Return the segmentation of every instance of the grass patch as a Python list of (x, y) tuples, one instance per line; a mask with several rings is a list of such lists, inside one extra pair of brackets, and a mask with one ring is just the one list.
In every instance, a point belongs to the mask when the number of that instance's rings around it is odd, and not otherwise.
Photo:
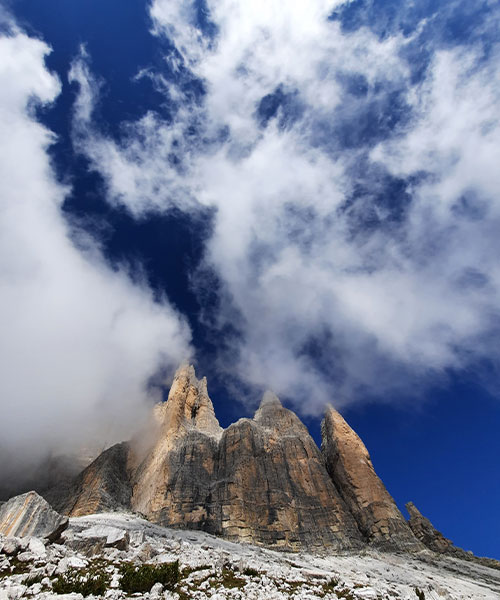
[(180, 574), (183, 579), (187, 578), (190, 575), (195, 572), (200, 571), (206, 570), (210, 570), (213, 568), (209, 565), (199, 565), (201, 566), (193, 567), (186, 567), (182, 570)]
[(337, 596), (337, 598), (342, 598), (346, 600), (355, 600), (355, 597), (350, 590), (346, 589), (343, 590), (335, 591), (335, 593)]
[(87, 568), (75, 568), (71, 567), (57, 577), (53, 584), (53, 591), (57, 594), (79, 593), (84, 596), (95, 595), (95, 596), (104, 595), (108, 588), (110, 583), (110, 575), (103, 570), (101, 565), (92, 565)]
[(245, 568), (243, 572), (244, 575), (250, 577), (256, 577), (260, 576), (260, 574), (258, 570), (251, 568)]
[(332, 578), (322, 585), (322, 592), (323, 596), (324, 596), (329, 593), (335, 593), (335, 589), (334, 588), (339, 584), (339, 580), (334, 578)]
[(30, 586), (39, 583), (41, 583), (45, 576), (45, 574), (40, 572), (33, 575), (29, 575), (24, 579), (23, 583), (29, 587)]
[(237, 577), (233, 571), (227, 568), (223, 568), (221, 576), (221, 585), (226, 588), (233, 588), (242, 589), (246, 585), (246, 581), (239, 577)]
[(161, 583), (165, 589), (173, 591), (180, 579), (179, 562), (156, 565), (146, 564), (140, 565), (136, 565), (129, 563), (125, 563), (120, 566), (120, 572), (122, 576), (120, 582), (120, 586), (123, 591), (128, 594), (135, 593), (144, 593), (149, 592), (155, 583)]

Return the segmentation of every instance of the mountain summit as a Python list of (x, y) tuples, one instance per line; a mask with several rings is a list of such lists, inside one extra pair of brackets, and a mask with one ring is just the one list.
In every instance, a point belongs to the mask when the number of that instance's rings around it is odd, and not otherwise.
[(132, 510), (161, 525), (175, 528), (201, 530), (234, 541), (243, 541), (273, 548), (290, 550), (311, 549), (355, 550), (370, 546), (383, 550), (413, 552), (424, 549), (425, 537), (415, 534), (416, 529), (408, 524), (374, 469), (368, 452), (362, 441), (333, 407), (328, 407), (322, 426), (322, 448), (318, 448), (305, 426), (294, 413), (283, 406), (275, 394), (266, 392), (254, 417), (241, 419), (224, 430), (219, 425), (207, 389), (206, 378), (198, 380), (192, 366), (184, 365), (176, 372), (167, 401), (155, 407), (155, 433), (146, 443), (123, 442), (108, 449), (83, 471), (70, 486), (52, 489), (46, 496), (56, 509), (69, 516), (80, 516), (111, 510)]

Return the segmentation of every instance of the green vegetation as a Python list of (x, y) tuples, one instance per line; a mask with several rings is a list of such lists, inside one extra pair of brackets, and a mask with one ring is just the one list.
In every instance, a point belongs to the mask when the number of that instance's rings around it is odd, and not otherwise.
[(24, 579), (23, 583), (28, 586), (28, 587), (37, 583), (41, 583), (45, 575), (41, 572), (31, 575), (29, 575)]
[(339, 584), (339, 580), (335, 579), (336, 578), (331, 578), (330, 580), (322, 585), (322, 589), (323, 595), (325, 595), (329, 593), (335, 593), (335, 592), (334, 588)]
[(246, 584), (245, 580), (239, 577), (237, 577), (233, 571), (225, 567), (222, 572), (221, 579), (221, 585), (226, 588), (235, 588), (242, 589)]
[(161, 583), (164, 588), (172, 591), (180, 580), (179, 563), (179, 561), (157, 565), (146, 564), (140, 565), (136, 565), (129, 563), (125, 563), (120, 566), (120, 572), (122, 576), (120, 583), (121, 589), (128, 594), (149, 592), (155, 583)]
[(256, 569), (250, 568), (245, 568), (243, 572), (244, 575), (250, 577), (257, 577), (261, 574)]
[(104, 595), (109, 586), (110, 580), (110, 575), (106, 573), (101, 564), (95, 564), (85, 568), (68, 568), (68, 570), (58, 576), (53, 584), (53, 591), (58, 594), (80, 593), (84, 596), (95, 595)]
[(335, 595), (336, 593), (337, 598), (341, 598), (347, 600), (355, 600), (355, 597), (350, 590), (346, 589), (342, 589), (344, 590), (335, 590)]

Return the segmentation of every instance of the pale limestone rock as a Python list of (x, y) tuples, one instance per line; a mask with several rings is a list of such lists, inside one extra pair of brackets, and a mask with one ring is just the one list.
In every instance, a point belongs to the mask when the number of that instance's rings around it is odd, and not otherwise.
[(45, 558), (47, 554), (47, 550), (42, 540), (38, 538), (31, 537), (29, 541), (28, 547), (29, 551), (33, 553), (37, 558)]
[(218, 443), (223, 431), (216, 419), (212, 403), (208, 395), (206, 379), (197, 380), (193, 366), (184, 365), (176, 372), (167, 401), (157, 410), (156, 417), (158, 424), (157, 440), (153, 448), (135, 471), (133, 478), (134, 487), (132, 501), (132, 505), (135, 510), (147, 515), (155, 521), (178, 527), (193, 528), (204, 528), (204, 524), (210, 520), (206, 504), (215, 468), (215, 457)]
[(12, 556), (16, 554), (21, 551), (22, 547), (21, 540), (13, 536), (10, 536), (4, 539), (3, 544), (2, 552), (7, 555)]
[(382, 482), (376, 474), (366, 447), (358, 436), (335, 409), (329, 406), (322, 424), (322, 450), (328, 471), (336, 487), (355, 518), (361, 532), (372, 545), (389, 550), (399, 550), (418, 551), (423, 549), (422, 544), (417, 540)]
[(45, 538), (50, 541), (57, 539), (68, 524), (68, 519), (54, 511), (47, 501), (33, 491), (10, 499), (1, 506), (0, 511), (0, 533), (9, 536), (25, 537), (30, 536)]

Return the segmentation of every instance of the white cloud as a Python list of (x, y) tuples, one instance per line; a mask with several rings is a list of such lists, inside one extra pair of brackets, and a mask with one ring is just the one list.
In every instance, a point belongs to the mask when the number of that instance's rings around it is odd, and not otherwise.
[[(480, 65), (475, 57), (455, 51), (438, 54), (424, 82), (415, 85), (400, 51), (413, 40), (395, 36), (380, 40), (366, 29), (347, 34), (326, 18), (336, 4), (317, 0), (284, 5), (276, 0), (249, 3), (236, 0), (213, 0), (207, 4), (219, 34), (213, 45), (205, 43), (187, 4), (155, 0), (150, 8), (156, 35), (169, 34), (191, 71), (203, 80), (207, 93), (201, 106), (180, 106), (172, 126), (153, 113), (129, 125), (130, 137), (119, 143), (97, 133), (89, 120), (79, 119), (82, 146), (108, 181), (110, 201), (126, 205), (135, 214), (178, 206), (190, 211), (198, 203), (217, 208), (214, 232), (207, 249), (207, 260), (222, 279), (220, 324), (229, 321), (244, 333), (233, 355), (239, 350), (238, 374), (246, 380), (290, 396), (303, 412), (316, 412), (325, 401), (350, 402), (369, 392), (382, 394), (399, 385), (409, 391), (420, 378), (432, 377), (483, 355), (496, 358), (497, 352), (485, 338), (498, 311), (497, 222), (498, 191), (498, 69), (494, 60)], [(345, 205), (359, 179), (374, 190), (380, 183), (371, 171), (406, 176), (425, 171), (433, 177), (415, 179), (409, 190), (412, 200), (402, 221), (367, 231), (363, 219), (371, 212), (384, 220), (389, 209), (376, 200), (375, 191), (348, 210)], [(340, 141), (340, 127), (355, 129), (358, 119), (384, 120), (384, 103), (393, 91), (406, 99), (409, 122), (368, 154), (368, 140), (346, 149)], [(279, 127), (284, 109), (263, 129), (256, 114), (260, 100), (280, 87), (297, 103), (295, 121)], [(357, 76), (366, 89), (359, 95), (345, 96), (338, 75)], [(185, 135), (193, 120), (202, 131), (197, 137)], [(167, 159), (174, 151), (181, 165), (173, 168)], [(473, 219), (468, 212), (482, 209), (488, 212)], [(180, 96), (170, 83), (169, 98)], [(466, 194), (472, 207), (460, 206)]]
[[(75, 448), (82, 444), (105, 439), (109, 442), (128, 434), (144, 416), (148, 404), (147, 381), (159, 367), (173, 367), (189, 355), (190, 332), (183, 320), (166, 302), (156, 303), (146, 285), (134, 285), (123, 271), (109, 268), (97, 249), (87, 240), (85, 251), (76, 249), (60, 207), (69, 190), (56, 180), (47, 150), (55, 140), (54, 135), (38, 122), (35, 110), (56, 100), (61, 88), (58, 78), (47, 70), (44, 61), (50, 49), (44, 42), (29, 37), (10, 23), (11, 33), (0, 38), (0, 149), (0, 373), (1, 420), (0, 439), (3, 455), (7, 452), (20, 459), (53, 449)], [(9, 465), (2, 464), (2, 475)]]

